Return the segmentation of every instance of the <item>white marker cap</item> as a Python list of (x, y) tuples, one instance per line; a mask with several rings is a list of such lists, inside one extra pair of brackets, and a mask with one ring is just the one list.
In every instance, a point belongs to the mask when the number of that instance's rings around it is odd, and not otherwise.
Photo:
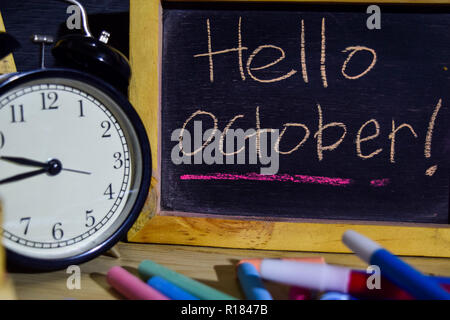
[(351, 271), (349, 268), (313, 263), (290, 261), (286, 261), (274, 259), (265, 259), (261, 262), (260, 271), (261, 278), (290, 285), (293, 285), (310, 289), (324, 291), (336, 291), (346, 293), (348, 287)]
[(371, 255), (377, 250), (382, 248), (380, 245), (368, 238), (352, 230), (347, 230), (344, 234), (342, 239), (343, 243), (364, 261), (370, 263)]

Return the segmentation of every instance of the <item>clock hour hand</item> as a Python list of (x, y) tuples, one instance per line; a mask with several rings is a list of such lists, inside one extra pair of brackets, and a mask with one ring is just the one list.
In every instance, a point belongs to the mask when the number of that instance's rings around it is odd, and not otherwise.
[(29, 159), (20, 157), (0, 156), (0, 159), (3, 160), (14, 163), (22, 165), (38, 167), (45, 168), (46, 168), (50, 165), (47, 163), (40, 162), (33, 160)]
[(7, 178), (0, 180), (0, 184), (3, 184), (17, 181), (22, 180), (36, 176), (48, 172), (48, 168), (44, 168), (42, 169), (20, 174)]

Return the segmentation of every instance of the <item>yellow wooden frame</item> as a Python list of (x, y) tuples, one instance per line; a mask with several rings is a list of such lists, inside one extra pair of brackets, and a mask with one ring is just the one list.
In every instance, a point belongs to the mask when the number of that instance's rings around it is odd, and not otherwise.
[[(159, 157), (158, 153), (159, 139), (160, 72), (161, 0), (130, 0), (130, 57), (133, 73), (130, 89), (130, 99), (140, 115), (146, 127), (152, 148), (153, 172), (152, 186), (147, 203), (140, 217), (128, 234), (128, 240), (133, 242), (180, 244), (240, 248), (333, 252), (350, 252), (341, 242), (342, 235), (348, 228), (361, 232), (397, 254), (404, 255), (450, 257), (450, 225), (437, 225), (378, 223), (354, 221), (300, 220), (261, 220), (261, 218), (240, 218), (200, 215), (194, 217), (183, 213), (159, 211)], [(449, 4), (450, 0), (383, 0), (374, 3), (419, 3)], [(361, 0), (353, 1), (344, 0), (339, 2), (373, 4), (374, 1)], [(309, 1), (304, 2), (330, 2), (329, 0)], [(288, 0), (286, 2), (303, 2), (297, 0)], [(230, 2), (239, 0), (218, 0)]]
[[(0, 74), (4, 74), (9, 73), (16, 72), (16, 66), (12, 54), (9, 54), (9, 55), (0, 60)], [(0, 14), (0, 31), (6, 31), (1, 13)]]

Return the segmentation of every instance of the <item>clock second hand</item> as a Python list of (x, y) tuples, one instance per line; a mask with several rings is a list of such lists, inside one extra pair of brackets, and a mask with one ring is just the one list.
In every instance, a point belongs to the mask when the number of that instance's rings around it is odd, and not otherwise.
[(90, 172), (80, 171), (81, 170), (68, 169), (63, 167), (62, 169), (63, 171), (67, 171), (77, 173), (90, 175), (91, 174)]

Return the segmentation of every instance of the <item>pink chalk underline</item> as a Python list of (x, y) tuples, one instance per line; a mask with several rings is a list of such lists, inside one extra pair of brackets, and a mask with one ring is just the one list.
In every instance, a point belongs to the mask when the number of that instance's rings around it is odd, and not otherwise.
[[(209, 174), (201, 175), (189, 174), (181, 175), (180, 180), (240, 180), (263, 181), (291, 182), (295, 183), (314, 184), (327, 185), (344, 187), (352, 184), (354, 180), (346, 178), (341, 178), (317, 176), (301, 175), (277, 174), (279, 175), (264, 175), (256, 173), (237, 174), (219, 173), (213, 173)], [(370, 181), (370, 185), (374, 187), (382, 187), (389, 184), (389, 179), (378, 179)]]

